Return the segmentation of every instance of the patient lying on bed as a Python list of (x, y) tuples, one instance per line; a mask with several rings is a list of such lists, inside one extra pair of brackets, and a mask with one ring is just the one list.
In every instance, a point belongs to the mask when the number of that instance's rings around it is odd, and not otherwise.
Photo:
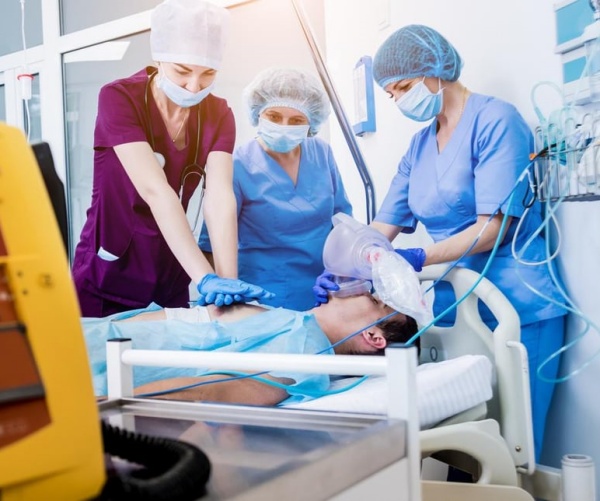
[[(137, 310), (100, 319), (84, 318), (82, 322), (92, 369), (96, 396), (106, 394), (106, 366), (105, 341), (114, 338), (131, 338), (134, 349), (189, 350), (308, 354), (381, 354), (388, 343), (408, 341), (417, 330), (416, 322), (411, 318), (399, 313), (372, 327), (364, 328), (395, 311), (370, 294), (342, 298), (333, 298), (326, 304), (308, 311), (300, 312), (279, 308), (272, 309), (257, 305), (242, 304), (220, 307), (212, 305), (187, 309), (163, 309), (153, 305), (143, 310)], [(161, 398), (226, 402), (256, 405), (275, 405), (283, 401), (298, 402), (322, 395), (329, 385), (329, 376), (296, 373), (288, 371), (261, 375), (264, 379), (287, 386), (283, 388), (248, 378), (207, 384), (163, 395)], [(210, 381), (226, 379), (234, 374), (207, 374), (210, 370), (148, 367), (134, 367), (134, 384), (137, 394), (152, 393)], [(357, 331), (361, 333), (333, 348), (332, 344)]]

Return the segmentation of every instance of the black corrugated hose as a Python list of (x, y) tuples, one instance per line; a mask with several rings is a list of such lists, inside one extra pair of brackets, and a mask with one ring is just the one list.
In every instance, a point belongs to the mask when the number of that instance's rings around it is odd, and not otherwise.
[(105, 453), (144, 467), (125, 474), (110, 474), (101, 494), (97, 501), (191, 501), (199, 499), (206, 493), (206, 485), (210, 476), (211, 464), (204, 452), (192, 445), (178, 440), (135, 433), (112, 426), (102, 421), (102, 433)]

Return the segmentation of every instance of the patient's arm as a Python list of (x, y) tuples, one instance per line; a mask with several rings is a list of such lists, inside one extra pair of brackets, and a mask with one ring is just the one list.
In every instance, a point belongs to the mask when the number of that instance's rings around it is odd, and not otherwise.
[[(251, 379), (241, 379), (232, 381), (209, 384), (160, 396), (159, 398), (181, 400), (234, 403), (247, 405), (270, 406), (276, 405), (289, 396), (285, 390)], [(199, 377), (181, 377), (152, 382), (136, 388), (135, 393), (140, 394), (157, 392), (210, 380), (220, 380), (229, 377), (225, 375), (212, 375)], [(261, 375), (260, 377), (288, 385), (293, 384), (294, 380), (287, 378), (278, 378), (267, 375)]]

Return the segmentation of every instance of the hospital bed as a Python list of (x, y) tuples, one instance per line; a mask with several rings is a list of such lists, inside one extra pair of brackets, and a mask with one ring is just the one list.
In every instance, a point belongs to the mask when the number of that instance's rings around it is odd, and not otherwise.
[[(213, 473), (209, 482), (207, 500), (251, 500), (286, 499), (292, 501), (327, 499), (347, 500), (364, 498), (364, 492), (374, 493), (380, 500), (420, 501), (418, 437), (418, 422), (415, 406), (411, 405), (416, 393), (415, 375), (417, 360), (415, 348), (394, 347), (387, 350), (386, 357), (374, 357), (238, 353), (194, 352), (131, 349), (131, 343), (121, 339), (107, 342), (108, 401), (100, 404), (101, 416), (112, 425), (146, 435), (155, 435), (189, 441), (204, 451), (213, 465)], [(206, 367), (255, 373), (264, 370), (283, 371), (293, 366), (295, 372), (334, 374), (388, 374), (390, 383), (388, 387), (393, 396), (387, 415), (382, 416), (262, 407), (161, 400), (133, 397), (132, 368), (136, 365), (183, 367)]]
[[(269, 422), (298, 431), (322, 432), (339, 426), (339, 430), (355, 429), (365, 442), (359, 448), (363, 461), (371, 466), (370, 473), (336, 484), (334, 492), (360, 492), (358, 485), (371, 481), (370, 488), (394, 488), (396, 499), (419, 500), (414, 491), (403, 496), (398, 493), (399, 475), (415, 488), (414, 455), (431, 456), (474, 474), (476, 484), (472, 485), (425, 481), (421, 483), (425, 499), (437, 499), (441, 488), (446, 499), (477, 499), (533, 499), (520, 487), (520, 475), (530, 476), (535, 468), (526, 352), (520, 341), (519, 316), (497, 288), (473, 271), (455, 268), (443, 278), (453, 286), (457, 297), (462, 297), (478, 282), (474, 290), (458, 305), (455, 325), (447, 328), (432, 327), (422, 335), (420, 365), (414, 376), (415, 392), (405, 383), (411, 378), (410, 371), (394, 381), (389, 373), (399, 369), (392, 359), (394, 350), (387, 350), (385, 357), (282, 355), (215, 354), (163, 353), (131, 349), (121, 341), (110, 348), (108, 362), (110, 400), (101, 407), (103, 414), (117, 423), (150, 434), (154, 428), (139, 427), (141, 416), (167, 416), (172, 402), (132, 398), (131, 366), (135, 364), (193, 366), (246, 371), (275, 370), (295, 364), (293, 369), (347, 375), (371, 374), (371, 379), (351, 390), (280, 409), (263, 409), (226, 405), (177, 402), (179, 417), (208, 411), (240, 427), (244, 421), (252, 423), (261, 414)], [(497, 318), (499, 324), (493, 332), (482, 322), (476, 306), (482, 300)], [(401, 443), (402, 453), (392, 457), (377, 429), (392, 434), (386, 439)], [(424, 284), (439, 277), (445, 272), (445, 267), (428, 267), (419, 275)], [(306, 488), (311, 496), (297, 499), (329, 499), (334, 493), (321, 490), (319, 495)], [(323, 465), (330, 464), (333, 456), (323, 459), (316, 450), (310, 450), (308, 456)], [(250, 482), (255, 498), (248, 494), (248, 499), (260, 499), (267, 490)], [(406, 426), (393, 432), (385, 427), (400, 417)], [(402, 468), (386, 479), (387, 468), (402, 464)], [(348, 378), (334, 380), (332, 388), (348, 384)], [(326, 447), (340, 448), (340, 441), (325, 440)], [(351, 452), (338, 450), (339, 456), (351, 460)], [(266, 474), (269, 479), (266, 485), (275, 485), (276, 479)], [(342, 442), (355, 445), (353, 439), (345, 438)], [(410, 448), (411, 438), (419, 443)], [(385, 466), (378, 462), (383, 453)], [(301, 477), (305, 483), (311, 483), (308, 477)]]
[[(478, 461), (479, 482), (508, 485), (518, 485), (517, 473), (531, 475), (535, 470), (527, 357), (524, 346), (519, 342), (520, 325), (517, 313), (500, 291), (487, 280), (483, 278), (469, 296), (459, 304), (454, 325), (448, 328), (432, 327), (421, 336), (421, 364), (417, 372), (418, 394), (417, 398), (421, 430), (421, 448), (424, 454), (442, 450), (452, 450), (464, 453)], [(384, 376), (365, 383), (350, 391), (299, 404), (293, 404), (293, 408), (343, 412), (358, 412), (372, 414), (386, 414), (386, 403), (382, 390), (386, 383)], [(452, 285), (457, 298), (461, 298), (479, 280), (479, 275), (470, 270), (455, 267), (444, 279)], [(476, 306), (481, 299), (498, 319), (498, 325), (493, 333), (482, 321)], [(446, 267), (427, 267), (419, 276), (423, 282), (434, 280), (444, 273)], [(349, 380), (334, 382), (333, 388), (348, 384)]]

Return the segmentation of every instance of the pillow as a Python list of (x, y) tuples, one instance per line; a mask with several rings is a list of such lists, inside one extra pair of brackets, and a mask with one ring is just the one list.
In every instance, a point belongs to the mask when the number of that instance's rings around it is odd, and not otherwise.
[[(492, 398), (492, 362), (484, 355), (465, 355), (457, 358), (434, 363), (428, 363), (418, 366), (416, 375), (417, 385), (417, 401), (420, 424), (421, 428), (428, 428), (445, 419), (471, 408)], [(384, 415), (387, 414), (387, 378), (383, 376), (372, 376), (354, 388), (344, 392), (315, 399), (296, 404), (284, 405), (289, 408)], [(337, 379), (331, 383), (330, 390), (343, 388), (358, 379), (357, 377)]]

